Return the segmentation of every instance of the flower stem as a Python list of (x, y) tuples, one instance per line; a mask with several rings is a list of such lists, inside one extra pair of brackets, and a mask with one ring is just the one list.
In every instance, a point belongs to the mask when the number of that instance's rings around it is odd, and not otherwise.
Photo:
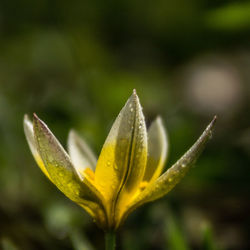
[(115, 250), (116, 244), (116, 235), (114, 231), (109, 231), (105, 232), (105, 249), (108, 250)]

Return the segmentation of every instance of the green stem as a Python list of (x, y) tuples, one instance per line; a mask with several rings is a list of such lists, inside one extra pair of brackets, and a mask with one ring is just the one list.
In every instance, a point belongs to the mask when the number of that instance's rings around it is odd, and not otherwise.
[(116, 235), (114, 231), (107, 231), (109, 232), (105, 232), (105, 249), (108, 250), (115, 250), (116, 244)]

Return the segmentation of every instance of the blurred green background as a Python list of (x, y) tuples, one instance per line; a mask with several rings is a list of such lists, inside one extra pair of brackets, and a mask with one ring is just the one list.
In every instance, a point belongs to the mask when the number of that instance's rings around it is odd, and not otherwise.
[(168, 130), (171, 149), (167, 168), (192, 145), (214, 115), (218, 114), (218, 120), (213, 138), (196, 165), (176, 188), (165, 198), (144, 206), (131, 214), (118, 235), (118, 249), (167, 249), (174, 250), (197, 249), (250, 249), (250, 199), (250, 122), (249, 110), (250, 86), (250, 2), (242, 0), (235, 1), (187, 0), (133, 1), (90, 0), (72, 1), (14, 1), (1, 0), (0, 5), (0, 203), (0, 249), (8, 250), (73, 249), (104, 249), (103, 234), (84, 211), (66, 198), (48, 181), (35, 164), (24, 137), (22, 122), (24, 114), (36, 112), (48, 125), (64, 146), (69, 129), (74, 127), (92, 146), (97, 155), (115, 118), (135, 87), (139, 95), (148, 124), (160, 113)]

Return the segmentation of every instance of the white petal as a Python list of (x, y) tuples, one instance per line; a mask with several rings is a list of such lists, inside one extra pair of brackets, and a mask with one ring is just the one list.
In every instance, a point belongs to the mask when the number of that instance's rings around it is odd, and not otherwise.
[(83, 139), (73, 130), (71, 130), (69, 134), (68, 141), (68, 151), (72, 162), (77, 171), (81, 173), (87, 168), (89, 168), (95, 171), (96, 164), (97, 160), (94, 154)]
[(47, 170), (45, 167), (40, 155), (37, 149), (37, 147), (34, 136), (33, 124), (29, 118), (27, 114), (26, 116), (25, 114), (23, 124), (24, 128), (24, 132), (30, 149), (35, 160), (38, 165), (44, 174), (50, 179), (51, 179)]
[(159, 177), (162, 172), (164, 165), (165, 164), (168, 152), (168, 138), (160, 117), (157, 117), (157, 118), (151, 125), (148, 132), (148, 154), (146, 170), (144, 176), (144, 181), (149, 182), (153, 181)]

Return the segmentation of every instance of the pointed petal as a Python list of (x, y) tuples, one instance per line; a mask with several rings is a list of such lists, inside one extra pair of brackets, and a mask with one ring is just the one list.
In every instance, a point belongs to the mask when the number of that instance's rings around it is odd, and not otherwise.
[(50, 179), (50, 177), (46, 168), (45, 167), (40, 155), (38, 151), (37, 152), (37, 147), (34, 136), (34, 133), (32, 121), (29, 119), (28, 115), (25, 115), (23, 121), (24, 131), (29, 147), (36, 162), (44, 174)]
[(73, 130), (71, 130), (69, 134), (68, 141), (68, 151), (72, 162), (77, 171), (78, 172), (82, 174), (86, 168), (91, 168), (94, 172), (97, 160), (94, 154), (83, 139)]
[(191, 167), (196, 161), (203, 150), (206, 144), (212, 135), (212, 130), (216, 121), (216, 117), (215, 117), (199, 138), (189, 150), (170, 168), (162, 175), (155, 181), (151, 183), (135, 198), (133, 202), (128, 208), (124, 215), (122, 220), (124, 220), (130, 212), (139, 206), (147, 202), (149, 202), (159, 198), (167, 194), (185, 175)]
[(138, 97), (134, 90), (134, 92), (125, 105), (116, 119), (106, 140), (97, 163), (95, 174), (95, 180), (107, 200), (113, 206), (117, 201), (119, 195), (120, 199), (122, 195), (129, 196), (136, 190), (143, 177), (146, 165), (147, 149), (147, 141), (146, 128), (141, 106)]
[(162, 172), (167, 157), (168, 149), (168, 140), (167, 135), (162, 123), (162, 119), (158, 116), (156, 119), (151, 125), (148, 132), (148, 155), (146, 168), (143, 180), (144, 181), (149, 183), (155, 180), (159, 177)]
[[(88, 207), (87, 211), (93, 216), (95, 216), (100, 213), (95, 212), (98, 206), (100, 211), (103, 211), (102, 207), (103, 201), (101, 195), (90, 180), (86, 177), (82, 182), (80, 179), (70, 160), (68, 155), (61, 145), (52, 133), (48, 128), (45, 123), (40, 120), (35, 114), (34, 116), (33, 125), (34, 129), (34, 133), (38, 151), (50, 176), (52, 181), (58, 188), (61, 191), (69, 198), (80, 205), (84, 207)], [(100, 220), (106, 217), (104, 215), (103, 218), (96, 219)]]

